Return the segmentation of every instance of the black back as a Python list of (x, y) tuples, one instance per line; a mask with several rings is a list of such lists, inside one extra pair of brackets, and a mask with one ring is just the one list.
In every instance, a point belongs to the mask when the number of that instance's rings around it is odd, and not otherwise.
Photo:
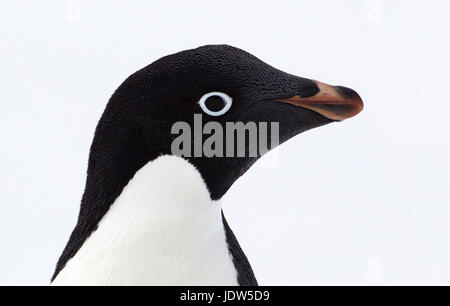
[(226, 237), (229, 250), (233, 258), (233, 262), (237, 271), (238, 277), (238, 282), (240, 286), (257, 286), (258, 284), (251, 266), (245, 254), (241, 248), (233, 232), (226, 221), (225, 217), (222, 212), (222, 217), (226, 233)]

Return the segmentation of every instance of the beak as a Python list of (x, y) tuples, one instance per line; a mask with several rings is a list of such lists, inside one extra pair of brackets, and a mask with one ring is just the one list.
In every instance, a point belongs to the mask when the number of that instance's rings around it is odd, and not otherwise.
[(314, 80), (320, 91), (314, 96), (303, 98), (297, 95), (287, 99), (277, 100), (279, 102), (289, 103), (290, 104), (312, 110), (328, 118), (328, 119), (340, 121), (354, 116), (361, 112), (363, 108), (363, 102), (359, 95), (352, 89), (340, 86), (331, 86)]

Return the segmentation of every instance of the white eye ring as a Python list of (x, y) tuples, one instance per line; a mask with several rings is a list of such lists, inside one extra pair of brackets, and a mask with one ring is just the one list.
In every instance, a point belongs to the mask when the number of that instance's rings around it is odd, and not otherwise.
[[(231, 108), (232, 102), (232, 98), (226, 94), (221, 92), (211, 92), (204, 95), (203, 95), (199, 101), (200, 106), (205, 113), (212, 116), (220, 116), (224, 114)], [(219, 111), (212, 111), (206, 106), (206, 102), (208, 98), (213, 97), (211, 96), (216, 96), (220, 97), (225, 104), (223, 108)]]

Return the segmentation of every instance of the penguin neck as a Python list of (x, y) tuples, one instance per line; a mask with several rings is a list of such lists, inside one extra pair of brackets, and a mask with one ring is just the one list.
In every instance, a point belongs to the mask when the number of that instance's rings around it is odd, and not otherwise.
[(98, 224), (97, 228), (86, 240), (72, 259), (70, 259), (55, 279), (54, 284), (149, 284), (168, 285), (172, 284), (199, 285), (237, 285), (238, 277), (227, 243), (228, 234), (223, 223), (220, 201), (212, 201), (209, 193), (198, 171), (186, 160), (173, 156), (161, 156), (140, 169), (128, 183)]

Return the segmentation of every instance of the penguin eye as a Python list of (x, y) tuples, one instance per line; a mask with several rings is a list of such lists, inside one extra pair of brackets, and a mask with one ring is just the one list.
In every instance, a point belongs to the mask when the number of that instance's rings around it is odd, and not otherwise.
[(204, 94), (199, 101), (200, 106), (205, 113), (211, 116), (220, 116), (226, 113), (230, 109), (232, 102), (232, 98), (226, 94), (221, 92), (209, 92), (211, 93)]

